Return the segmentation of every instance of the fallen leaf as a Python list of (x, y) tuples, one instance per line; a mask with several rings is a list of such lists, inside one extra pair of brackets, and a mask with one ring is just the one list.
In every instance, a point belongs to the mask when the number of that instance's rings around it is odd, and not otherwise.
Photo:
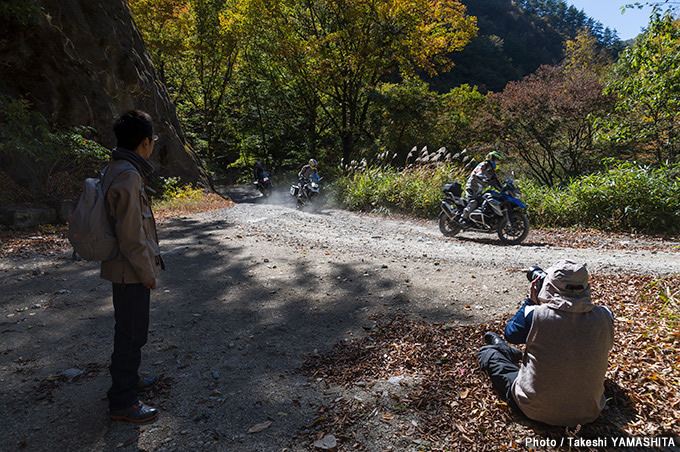
[(270, 427), (272, 423), (272, 421), (268, 421), (263, 423), (257, 424), (250, 428), (248, 431), (249, 434), (258, 433)]
[(325, 450), (334, 449), (337, 447), (337, 440), (334, 435), (327, 435), (320, 439), (319, 439), (313, 443), (314, 447)]

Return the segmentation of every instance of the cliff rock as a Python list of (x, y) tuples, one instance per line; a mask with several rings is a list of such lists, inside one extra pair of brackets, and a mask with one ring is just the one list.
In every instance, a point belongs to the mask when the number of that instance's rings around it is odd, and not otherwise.
[(121, 112), (135, 108), (147, 111), (153, 117), (159, 139), (151, 159), (158, 173), (168, 176), (180, 176), (184, 181), (207, 183), (207, 177), (196, 155), (187, 147), (174, 107), (164, 86), (159, 82), (154, 68), (125, 0), (33, 0), (23, 3), (37, 6), (26, 21), (3, 21), (0, 30), (0, 92), (12, 96), (22, 96), (29, 100), (39, 112), (56, 123), (64, 126), (83, 125), (94, 127), (98, 133), (97, 141), (110, 149), (116, 145), (112, 129), (113, 121)]

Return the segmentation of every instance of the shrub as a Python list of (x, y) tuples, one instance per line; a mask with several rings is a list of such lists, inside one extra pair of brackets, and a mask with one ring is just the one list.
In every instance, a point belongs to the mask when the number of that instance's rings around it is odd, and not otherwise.
[(184, 189), (180, 185), (180, 181), (179, 177), (167, 177), (159, 176), (157, 177), (153, 177), (150, 182), (150, 186), (155, 193), (152, 192), (151, 197), (158, 200), (164, 200), (171, 199)]
[(680, 165), (652, 167), (629, 162), (620, 162), (608, 161), (609, 170), (581, 177), (572, 181), (565, 187), (549, 189), (527, 181), (522, 181), (521, 185), (529, 210), (530, 219), (534, 225), (581, 226), (613, 231), (674, 234), (680, 232)]
[(173, 215), (205, 211), (222, 208), (231, 207), (234, 203), (214, 193), (207, 193), (203, 190), (188, 185), (181, 187), (176, 187), (171, 190), (167, 190), (162, 197), (157, 197), (152, 200), (154, 211), (158, 218), (162, 218)]

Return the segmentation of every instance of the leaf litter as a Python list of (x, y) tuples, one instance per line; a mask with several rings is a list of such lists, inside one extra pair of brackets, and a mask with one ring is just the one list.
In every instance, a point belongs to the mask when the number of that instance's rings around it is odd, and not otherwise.
[[(317, 381), (349, 391), (369, 388), (396, 375), (402, 375), (417, 382), (399, 395), (392, 395), (397, 409), (378, 416), (373, 413), (385, 412), (383, 399), (365, 395), (335, 398), (326, 410), (324, 419), (303, 432), (313, 442), (320, 431), (333, 433), (338, 439), (337, 450), (367, 450), (376, 442), (396, 450), (509, 450), (526, 449), (526, 438), (550, 438), (558, 440), (565, 437), (591, 438), (642, 436), (676, 436), (680, 429), (680, 276), (676, 275), (660, 279), (639, 275), (618, 274), (614, 275), (593, 275), (591, 279), (595, 303), (609, 307), (615, 316), (615, 344), (610, 354), (605, 383), (606, 408), (595, 422), (574, 428), (553, 427), (533, 421), (513, 410), (495, 394), (488, 377), (478, 366), (476, 355), (486, 331), (502, 332), (511, 315), (505, 315), (486, 324), (472, 325), (440, 324), (408, 320), (402, 317), (376, 319), (378, 326), (361, 339), (336, 344), (330, 353), (308, 357), (302, 368)], [(382, 430), (368, 439), (366, 428)], [(365, 427), (366, 421), (377, 417), (382, 421)], [(365, 382), (360, 388), (356, 382)]]

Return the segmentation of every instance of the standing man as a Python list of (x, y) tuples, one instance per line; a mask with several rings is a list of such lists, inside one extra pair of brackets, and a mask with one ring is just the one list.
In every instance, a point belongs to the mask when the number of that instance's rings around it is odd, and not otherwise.
[(108, 392), (110, 419), (134, 422), (145, 422), (157, 417), (158, 411), (139, 400), (138, 393), (150, 388), (158, 381), (158, 377), (140, 378), (138, 371), (141, 360), (141, 349), (147, 341), (151, 290), (156, 288), (157, 278), (164, 265), (160, 254), (155, 222), (145, 190), (145, 179), (155, 170), (148, 160), (152, 153), (156, 138), (151, 117), (145, 112), (134, 110), (124, 113), (113, 125), (118, 145), (113, 151), (111, 160), (104, 176), (103, 186), (109, 186), (106, 196), (107, 210), (119, 243), (119, 252), (116, 257), (101, 264), (101, 277), (113, 283), (113, 299), (115, 323), (114, 345), (110, 369), (112, 384)]
[(486, 187), (490, 185), (495, 187), (500, 188), (500, 183), (496, 175), (495, 170), (497, 165), (503, 158), (501, 154), (495, 151), (491, 151), (487, 156), (486, 160), (477, 165), (470, 175), (466, 185), (466, 196), (468, 203), (463, 213), (461, 223), (465, 226), (469, 225), (469, 219), (470, 213), (478, 207), (479, 203), (479, 198)]
[(550, 267), (540, 289), (540, 277), (532, 282), (530, 296), (505, 328), (505, 339), (514, 344), (526, 344), (525, 354), (506, 343), (500, 335), (488, 331), (484, 338), (487, 344), (477, 353), (481, 368), (488, 373), (495, 388), (508, 404), (519, 409), (529, 418), (554, 426), (571, 426), (588, 423), (597, 419), (605, 405), (604, 384), (609, 352), (613, 346), (614, 334), (613, 316), (609, 308), (592, 304), (588, 273), (584, 265), (565, 259)]

